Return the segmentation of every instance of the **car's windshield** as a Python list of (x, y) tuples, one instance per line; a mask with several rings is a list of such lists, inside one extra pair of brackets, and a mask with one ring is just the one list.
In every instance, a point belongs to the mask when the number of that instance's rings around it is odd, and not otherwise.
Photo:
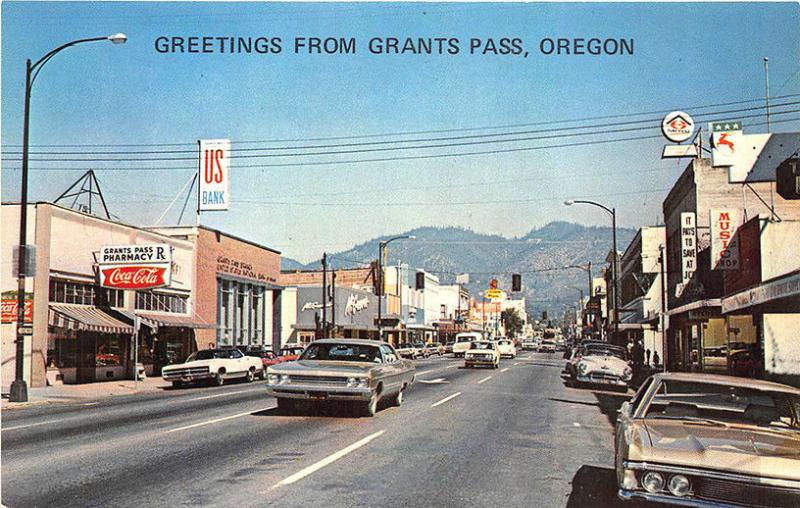
[(644, 417), (654, 419), (693, 419), (734, 424), (741, 424), (793, 429), (800, 432), (800, 395), (780, 391), (759, 389), (721, 384), (690, 381), (665, 380), (661, 383)]
[(186, 361), (188, 362), (198, 360), (206, 360), (218, 358), (229, 358), (229, 352), (225, 350), (216, 350), (210, 349), (208, 350), (201, 350), (194, 353), (189, 356)]
[(606, 346), (588, 346), (582, 354), (582, 356), (613, 356), (618, 358), (625, 359), (625, 350), (621, 348), (618, 348)]
[(498, 341), (498, 345), (501, 345), (506, 346), (511, 345), (511, 341), (505, 340), (500, 340), (502, 341)]
[(302, 355), (301, 360), (340, 361), (363, 362), (375, 362), (376, 359), (381, 359), (378, 346), (355, 344), (341, 344), (331, 343), (329, 344), (313, 344), (308, 347)]
[(477, 341), (479, 342), (474, 342), (470, 345), (470, 349), (494, 349), (494, 343), (486, 341)]
[(463, 336), (461, 337), (457, 337), (456, 340), (458, 343), (462, 343), (471, 342), (477, 338), (474, 336)]

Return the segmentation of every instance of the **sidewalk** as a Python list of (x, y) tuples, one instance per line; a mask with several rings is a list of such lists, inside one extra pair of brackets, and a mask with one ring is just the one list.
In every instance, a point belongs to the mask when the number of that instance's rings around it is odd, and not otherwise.
[(160, 391), (172, 384), (160, 378), (149, 378), (139, 381), (136, 387), (133, 380), (121, 380), (80, 384), (49, 386), (45, 387), (28, 389), (28, 402), (20, 403), (9, 402), (5, 393), (0, 404), (2, 410), (52, 403), (71, 403), (95, 401), (109, 397)]

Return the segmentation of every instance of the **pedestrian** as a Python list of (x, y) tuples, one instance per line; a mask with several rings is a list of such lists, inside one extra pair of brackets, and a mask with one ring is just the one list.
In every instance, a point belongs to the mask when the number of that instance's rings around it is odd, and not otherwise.
[(641, 373), (644, 361), (644, 348), (642, 344), (641, 339), (634, 344), (632, 348), (631, 353), (633, 364), (633, 379), (637, 384)]
[(651, 350), (648, 348), (646, 351), (646, 362), (645, 364), (649, 366), (650, 364), (651, 354)]
[(653, 365), (657, 367), (660, 363), (660, 359), (657, 351), (656, 350), (653, 354)]

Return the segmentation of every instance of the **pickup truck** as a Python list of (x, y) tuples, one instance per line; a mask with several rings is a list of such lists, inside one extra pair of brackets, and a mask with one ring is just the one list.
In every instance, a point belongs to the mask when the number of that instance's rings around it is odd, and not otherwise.
[(201, 350), (191, 354), (184, 363), (166, 366), (162, 370), (162, 379), (172, 382), (174, 387), (179, 387), (185, 384), (201, 381), (210, 381), (218, 386), (223, 385), (226, 380), (236, 378), (244, 378), (250, 383), (258, 376), (265, 380), (265, 371), (261, 358), (246, 356), (238, 349), (234, 348), (214, 349)]

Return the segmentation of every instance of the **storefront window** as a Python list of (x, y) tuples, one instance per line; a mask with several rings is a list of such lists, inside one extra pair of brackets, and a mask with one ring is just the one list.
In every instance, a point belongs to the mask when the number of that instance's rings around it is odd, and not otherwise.
[(119, 366), (123, 365), (124, 355), (124, 346), (121, 339), (117, 336), (113, 336), (99, 335), (96, 343), (95, 366), (100, 367)]
[(77, 366), (77, 340), (74, 338), (55, 338), (48, 341), (48, 367), (65, 368), (73, 368)]
[(263, 344), (265, 336), (264, 332), (266, 287), (218, 278), (217, 282), (218, 292), (218, 333), (217, 340), (220, 345), (234, 345)]
[(54, 278), (51, 278), (49, 284), (49, 301), (56, 303), (63, 303), (117, 307), (124, 307), (124, 292), (120, 290), (102, 288), (94, 284), (77, 282)]
[(188, 296), (147, 291), (147, 292), (140, 291), (136, 293), (135, 309), (140, 310), (185, 314), (187, 311)]

